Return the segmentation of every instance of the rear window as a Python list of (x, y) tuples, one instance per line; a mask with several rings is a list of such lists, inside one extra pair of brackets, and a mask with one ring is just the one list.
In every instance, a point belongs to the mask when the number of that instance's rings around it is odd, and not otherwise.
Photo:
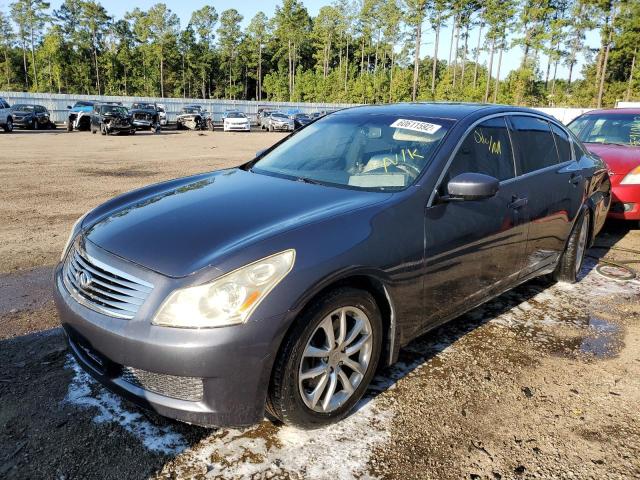
[(526, 174), (558, 164), (558, 155), (553, 137), (548, 122), (539, 118), (526, 116), (514, 116), (510, 117), (514, 127), (513, 137), (516, 144), (520, 163), (520, 174)]

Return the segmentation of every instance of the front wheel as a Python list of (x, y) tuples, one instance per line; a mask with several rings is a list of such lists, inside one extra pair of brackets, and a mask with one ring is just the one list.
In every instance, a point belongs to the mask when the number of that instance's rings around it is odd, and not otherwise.
[(569, 283), (575, 283), (581, 269), (587, 248), (589, 233), (590, 219), (588, 211), (583, 211), (577, 221), (574, 227), (565, 249), (553, 274), (553, 280)]
[(376, 370), (382, 343), (382, 322), (381, 315), (374, 299), (368, 292), (351, 288), (341, 288), (332, 291), (319, 299), (302, 315), (286, 338), (274, 366), (268, 397), (267, 408), (270, 413), (285, 423), (306, 429), (317, 428), (336, 422), (347, 416), (366, 390)]
[(8, 117), (5, 125), (3, 128), (5, 132), (9, 133), (13, 131), (13, 127), (14, 127), (12, 118), (10, 117)]

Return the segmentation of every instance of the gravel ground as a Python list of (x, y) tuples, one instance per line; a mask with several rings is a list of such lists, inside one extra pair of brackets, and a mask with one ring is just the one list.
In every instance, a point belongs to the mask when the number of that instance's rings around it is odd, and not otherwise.
[(87, 377), (67, 354), (51, 299), (50, 275), (74, 218), (113, 195), (151, 182), (240, 163), (283, 135), (254, 132), (247, 134), (177, 132), (106, 138), (85, 133), (18, 132), (14, 135), (0, 135), (0, 152), (13, 152), (0, 166), (4, 187), (0, 193), (0, 387), (0, 478), (111, 479), (148, 478), (429, 478), (437, 479), (566, 478), (640, 478), (640, 281), (620, 282), (605, 278), (596, 271), (596, 257), (637, 260), (639, 255), (622, 249), (640, 250), (640, 232), (623, 223), (608, 224), (586, 264), (578, 284), (570, 286), (531, 281), (415, 341), (402, 351), (399, 363), (380, 371), (370, 391), (355, 413), (338, 425), (308, 433), (266, 421), (251, 428), (209, 430), (181, 424), (141, 410), (108, 392)]

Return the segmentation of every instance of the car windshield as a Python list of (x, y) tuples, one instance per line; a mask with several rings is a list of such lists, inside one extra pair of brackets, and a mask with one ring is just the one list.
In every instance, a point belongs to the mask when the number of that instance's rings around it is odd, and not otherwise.
[(296, 119), (307, 120), (311, 118), (305, 114), (296, 114), (295, 117)]
[(94, 103), (92, 102), (83, 101), (79, 101), (75, 103), (74, 108), (79, 107), (89, 107), (94, 105)]
[(13, 110), (20, 111), (34, 111), (34, 105), (18, 104), (16, 105), (12, 106)]
[(132, 105), (132, 108), (137, 109), (155, 109), (155, 107), (153, 104), (137, 103)]
[(182, 109), (183, 113), (187, 113), (190, 114), (195, 113), (199, 113), (199, 108), (195, 107), (186, 107)]
[(110, 113), (114, 113), (127, 114), (127, 111), (125, 107), (116, 105), (103, 105), (101, 108), (101, 113), (103, 114)]
[(246, 118), (244, 114), (240, 112), (232, 112), (227, 114), (227, 118)]
[(632, 146), (640, 146), (640, 114), (615, 113), (606, 114), (588, 114), (578, 118), (569, 124), (568, 128), (584, 143), (614, 144)]
[(359, 114), (355, 112), (323, 118), (309, 125), (260, 159), (252, 168), (253, 172), (273, 175), (313, 183), (320, 183), (359, 189), (388, 190), (400, 190), (412, 184), (429, 162), (435, 150), (453, 122), (449, 120), (385, 115)]

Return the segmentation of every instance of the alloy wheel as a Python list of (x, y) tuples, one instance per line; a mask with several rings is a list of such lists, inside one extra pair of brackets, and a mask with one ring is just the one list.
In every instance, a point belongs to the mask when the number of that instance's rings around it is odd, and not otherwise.
[(315, 412), (328, 413), (336, 410), (352, 396), (362, 381), (370, 364), (373, 345), (372, 327), (369, 318), (361, 309), (351, 306), (346, 306), (333, 311), (322, 320), (309, 338), (302, 355), (298, 373), (299, 392), (306, 406)]

